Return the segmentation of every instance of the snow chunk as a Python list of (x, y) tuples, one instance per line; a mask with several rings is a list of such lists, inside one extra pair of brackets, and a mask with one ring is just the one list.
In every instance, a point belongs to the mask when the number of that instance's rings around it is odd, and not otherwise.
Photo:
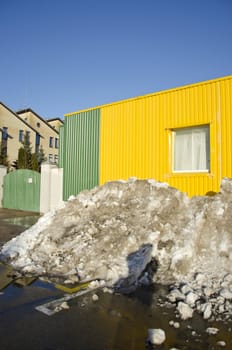
[(219, 341), (218, 340), (217, 345), (221, 347), (225, 347), (226, 346), (226, 342), (224, 341)]
[(227, 289), (223, 288), (220, 292), (220, 295), (224, 298), (228, 300), (232, 300), (232, 292), (231, 292)]
[(218, 333), (219, 329), (214, 327), (208, 327), (206, 330), (207, 333), (211, 335), (216, 335)]
[(93, 294), (92, 299), (94, 301), (98, 301), (99, 299), (98, 295), (97, 294)]
[(165, 341), (166, 337), (164, 330), (160, 329), (148, 329), (148, 340), (151, 344), (158, 345), (162, 344)]
[(194, 306), (197, 299), (198, 301), (199, 297), (197, 294), (196, 294), (192, 292), (189, 292), (186, 296), (185, 302), (189, 305), (192, 306)]
[(177, 309), (179, 312), (182, 320), (186, 320), (187, 319), (192, 318), (193, 313), (193, 309), (188, 305), (182, 302), (179, 302), (177, 308)]
[(180, 323), (178, 322), (174, 322), (172, 319), (170, 322), (169, 320), (169, 325), (172, 326), (177, 329), (180, 328)]
[(178, 289), (175, 289), (171, 290), (171, 291), (168, 296), (169, 301), (171, 301), (173, 303), (181, 300), (184, 301), (185, 299), (184, 293), (183, 295)]
[(206, 303), (205, 305), (204, 303), (203, 312), (203, 318), (205, 319), (209, 319), (211, 317), (212, 313), (212, 305), (210, 303)]

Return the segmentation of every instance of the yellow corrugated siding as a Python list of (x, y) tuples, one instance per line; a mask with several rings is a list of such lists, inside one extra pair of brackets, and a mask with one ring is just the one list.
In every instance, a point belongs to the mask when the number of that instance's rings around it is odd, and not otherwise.
[(232, 78), (230, 77), (227, 79), (222, 81), (220, 86), (221, 88), (221, 118), (222, 140), (221, 146), (222, 156), (222, 177), (232, 177)]
[(117, 105), (106, 106), (102, 108), (101, 112), (100, 161), (100, 183), (110, 180), (123, 179), (128, 179), (128, 177), (134, 176), (141, 178), (153, 177), (155, 173), (162, 173), (162, 169), (159, 166), (161, 162), (160, 158), (159, 145), (157, 144), (159, 127), (162, 121), (156, 117), (156, 113), (157, 105), (154, 109), (152, 97), (145, 100), (137, 100), (133, 102), (122, 103)]
[(178, 188), (183, 191), (188, 193), (190, 196), (195, 195), (204, 194), (209, 191), (217, 191), (219, 190), (221, 162), (220, 145), (219, 141), (221, 132), (220, 129), (220, 119), (218, 119), (220, 112), (220, 81), (214, 81), (212, 82), (206, 82), (196, 86), (189, 87), (185, 89), (173, 92), (174, 98), (169, 100), (166, 117), (166, 127), (171, 130), (172, 129), (191, 126), (195, 126), (203, 124), (209, 124), (210, 128), (210, 173), (185, 173), (177, 174), (173, 173), (170, 166), (169, 171), (167, 178), (167, 181), (170, 185)]
[[(165, 181), (190, 195), (204, 194), (209, 191), (218, 191), (221, 177), (231, 175), (231, 162), (225, 161), (226, 157), (231, 157), (231, 120), (227, 122), (231, 117), (231, 76), (226, 79), (220, 79), (168, 91), (138, 98), (102, 106), (101, 110), (100, 143), (100, 184), (110, 180), (123, 179), (133, 176), (140, 178), (154, 178), (160, 181)], [(176, 174), (172, 172), (172, 140), (171, 135), (172, 129), (199, 125), (210, 124), (210, 173), (186, 173)], [(225, 137), (228, 141), (226, 146), (221, 142)]]

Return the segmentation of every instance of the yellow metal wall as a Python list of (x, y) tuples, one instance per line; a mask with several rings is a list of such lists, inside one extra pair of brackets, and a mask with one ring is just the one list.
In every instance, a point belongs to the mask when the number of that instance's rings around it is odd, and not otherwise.
[(222, 177), (232, 177), (232, 77), (228, 77), (228, 78), (223, 80), (220, 85), (221, 97), (221, 135), (221, 140), (222, 162)]
[[(107, 105), (101, 107), (100, 144), (100, 184), (110, 180), (125, 179), (132, 176), (140, 178), (154, 178), (160, 181), (164, 181), (175, 187), (192, 195), (204, 194), (209, 191), (218, 191), (222, 176), (231, 176), (231, 156), (232, 152), (231, 135), (231, 91), (232, 77), (228, 77), (187, 86), (120, 102)], [(172, 129), (194, 126), (208, 124), (210, 128), (210, 173), (183, 173), (173, 174), (172, 169)]]

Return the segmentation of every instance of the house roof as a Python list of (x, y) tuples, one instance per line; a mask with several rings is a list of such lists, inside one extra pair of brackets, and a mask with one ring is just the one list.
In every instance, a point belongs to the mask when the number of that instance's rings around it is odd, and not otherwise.
[(3, 103), (0, 100), (0, 104), (12, 114), (23, 123), (28, 127), (34, 132), (38, 134), (42, 137), (42, 135), (40, 135), (40, 133), (29, 124), (24, 120), (16, 113), (13, 111)]
[(58, 118), (51, 118), (53, 119), (49, 119), (45, 120), (48, 122), (55, 121), (60, 121), (63, 125), (64, 123), (64, 121), (62, 119)]
[(50, 128), (55, 132), (58, 134), (60, 133), (52, 127), (48, 122), (41, 117), (35, 112), (30, 108), (28, 108), (26, 109), (20, 110), (16, 112), (18, 115), (23, 114), (29, 112), (33, 113), (38, 119)]

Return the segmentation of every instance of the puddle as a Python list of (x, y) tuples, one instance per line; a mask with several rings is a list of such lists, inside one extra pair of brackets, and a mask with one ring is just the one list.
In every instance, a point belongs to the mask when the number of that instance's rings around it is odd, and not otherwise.
[(22, 226), (27, 229), (28, 228), (35, 224), (38, 220), (39, 219), (39, 215), (35, 215), (37, 216), (30, 216), (18, 217), (3, 219), (2, 221), (9, 223), (13, 225)]
[[(213, 350), (220, 349), (218, 342), (223, 340), (226, 345), (223, 349), (231, 349), (231, 329), (229, 323), (215, 322), (209, 323), (196, 314), (191, 320), (185, 321), (178, 319), (174, 308), (161, 307), (160, 302), (167, 292), (166, 287), (160, 286), (138, 290), (130, 296), (106, 293), (102, 290), (93, 290), (88, 293), (84, 290), (75, 294), (66, 295), (55, 289), (53, 285), (37, 280), (32, 285), (22, 288), (12, 285), (6, 288), (0, 298), (0, 312), (3, 326), (0, 330), (0, 347), (13, 350), (18, 348), (29, 349), (60, 349), (71, 350), (76, 348), (80, 350), (91, 349), (105, 349), (132, 350), (153, 349), (146, 342), (148, 328), (162, 328), (166, 334), (166, 340), (163, 345), (155, 348), (156, 349), (168, 350), (174, 347), (183, 350), (197, 350), (206, 349)], [(206, 333), (206, 327), (218, 327), (219, 331), (218, 335), (210, 335)], [(179, 323), (179, 327), (175, 328), (169, 324), (172, 319)], [(95, 293), (99, 296), (97, 300), (92, 297)], [(28, 339), (25, 345), (25, 335)]]

